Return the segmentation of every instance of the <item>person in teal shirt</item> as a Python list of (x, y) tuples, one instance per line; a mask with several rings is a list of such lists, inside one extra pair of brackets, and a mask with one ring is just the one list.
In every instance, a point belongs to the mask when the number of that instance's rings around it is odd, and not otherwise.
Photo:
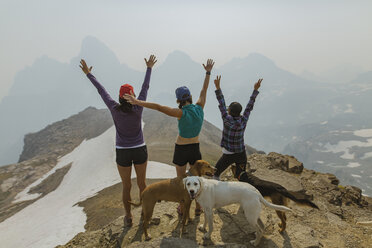
[[(155, 103), (148, 102), (137, 99), (131, 94), (125, 95), (124, 98), (130, 103), (159, 111), (167, 115), (178, 119), (178, 125), (179, 133), (175, 145), (173, 160), (173, 162), (176, 166), (177, 176), (185, 176), (187, 162), (191, 165), (202, 158), (200, 151), (199, 140), (199, 135), (202, 127), (204, 116), (203, 108), (204, 108), (206, 101), (206, 95), (209, 84), (211, 71), (215, 62), (211, 59), (208, 59), (206, 65), (202, 64), (206, 72), (203, 86), (201, 90), (199, 98), (195, 104), (193, 104), (192, 97), (189, 89), (185, 86), (177, 88), (175, 92), (176, 93), (177, 103), (179, 104), (178, 108), (173, 108)], [(200, 205), (196, 210), (196, 214), (201, 214)]]

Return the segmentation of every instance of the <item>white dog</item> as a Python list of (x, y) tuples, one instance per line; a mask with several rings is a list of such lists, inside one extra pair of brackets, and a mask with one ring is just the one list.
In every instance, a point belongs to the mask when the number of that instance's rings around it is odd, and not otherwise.
[(189, 194), (191, 199), (195, 199), (201, 205), (204, 210), (205, 221), (203, 226), (199, 226), (201, 230), (205, 231), (207, 221), (209, 230), (204, 236), (205, 239), (209, 239), (213, 230), (213, 208), (216, 208), (235, 203), (239, 203), (243, 209), (248, 223), (256, 228), (256, 239), (250, 242), (255, 246), (259, 244), (261, 238), (265, 227), (259, 217), (261, 210), (261, 203), (268, 207), (281, 211), (292, 211), (288, 207), (272, 204), (265, 200), (256, 188), (249, 184), (244, 182), (225, 182), (194, 176), (183, 178), (183, 182)]

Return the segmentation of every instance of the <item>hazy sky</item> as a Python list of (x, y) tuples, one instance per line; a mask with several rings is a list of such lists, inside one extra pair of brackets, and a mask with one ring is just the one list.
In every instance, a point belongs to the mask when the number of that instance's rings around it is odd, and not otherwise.
[(235, 1), (231, 0), (221, 1), (197, 0), (180, 1), (172, 0), (125, 1), (121, 0), (23, 0), (0, 0), (0, 99), (7, 94), (16, 72), (32, 64), (35, 59), (44, 54), (65, 63), (78, 54), (83, 38), (89, 35), (96, 37), (110, 47), (122, 62), (137, 70), (144, 70), (143, 57), (151, 53), (157, 54), (160, 63), (174, 50), (181, 50), (187, 53), (196, 61), (201, 62), (210, 57), (216, 59), (216, 66), (222, 65), (235, 57), (244, 57), (253, 52), (258, 52), (273, 60), (282, 68), (300, 74), (304, 69), (317, 73), (344, 64), (358, 65), (367, 70), (372, 70), (372, 1), (319, 0), (309, 0)]

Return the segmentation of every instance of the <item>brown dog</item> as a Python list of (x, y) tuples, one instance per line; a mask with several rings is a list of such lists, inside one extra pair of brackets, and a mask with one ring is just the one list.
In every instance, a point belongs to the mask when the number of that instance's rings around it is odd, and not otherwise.
[[(191, 202), (190, 196), (189, 195), (183, 184), (183, 179), (186, 175), (183, 177), (179, 177), (160, 181), (147, 186), (141, 195), (141, 202), (137, 204), (130, 202), (133, 205), (138, 206), (142, 203), (143, 223), (143, 227), (146, 241), (152, 238), (148, 234), (147, 230), (150, 220), (152, 216), (154, 207), (157, 202), (163, 200), (167, 201), (178, 202), (183, 205), (183, 214), (181, 232), (184, 232), (184, 227), (189, 218), (189, 213)], [(203, 160), (199, 160), (195, 162), (195, 164), (190, 166), (189, 174), (194, 176), (213, 175), (215, 170), (209, 163)]]
[[(248, 183), (255, 187), (261, 194), (262, 196), (271, 198), (271, 202), (277, 205), (283, 205), (287, 206), (288, 198), (301, 205), (305, 205), (309, 206), (313, 208), (319, 209), (318, 206), (311, 201), (312, 197), (304, 193), (298, 192), (294, 193), (289, 191), (280, 185), (273, 182), (263, 180), (245, 171), (243, 171), (238, 177), (239, 181)], [(286, 228), (286, 216), (284, 212), (276, 210), (277, 215), (282, 222), (278, 224), (280, 228), (278, 232), (283, 232)], [(231, 168), (233, 175), (235, 175), (236, 169), (235, 165), (232, 165)]]

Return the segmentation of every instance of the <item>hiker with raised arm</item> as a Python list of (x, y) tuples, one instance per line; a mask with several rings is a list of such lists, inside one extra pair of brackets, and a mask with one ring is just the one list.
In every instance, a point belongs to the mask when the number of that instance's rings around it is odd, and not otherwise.
[[(148, 157), (146, 145), (143, 137), (142, 124), (142, 118), (143, 106), (133, 105), (124, 98), (124, 94), (128, 94), (135, 98), (133, 86), (129, 84), (124, 84), (120, 87), (119, 96), (119, 102), (114, 101), (105, 89), (91, 73), (93, 67), (89, 67), (83, 59), (80, 62), (80, 67), (92, 83), (97, 89), (102, 99), (110, 111), (113, 119), (116, 131), (116, 160), (117, 166), (121, 179), (123, 188), (122, 195), (123, 204), (125, 209), (124, 226), (132, 226), (131, 204), (127, 201), (131, 200), (130, 192), (131, 188), (131, 172), (133, 164), (137, 178), (137, 183), (140, 193), (145, 189), (146, 185), (145, 181), (146, 175), (146, 170)], [(140, 92), (138, 96), (138, 100), (145, 101), (147, 98), (147, 94), (149, 87), (150, 79), (152, 68), (157, 61), (155, 56), (151, 55), (148, 61), (145, 57), (145, 61), (147, 68), (145, 78)]]
[[(202, 126), (204, 118), (204, 111), (203, 111), (206, 101), (207, 90), (209, 85), (210, 77), (214, 63), (212, 59), (207, 59), (207, 65), (203, 64), (205, 71), (205, 79), (196, 104), (193, 104), (192, 96), (190, 90), (185, 86), (178, 87), (175, 91), (178, 107), (179, 108), (174, 108), (138, 99), (137, 99), (131, 95), (125, 95), (124, 98), (130, 103), (159, 111), (169, 116), (177, 118), (179, 132), (175, 144), (173, 162), (176, 166), (177, 176), (184, 176), (186, 172), (186, 166), (188, 162), (191, 165), (202, 158), (200, 151), (199, 140), (199, 136)], [(195, 214), (200, 215), (200, 209), (198, 206)]]
[(241, 172), (246, 170), (247, 159), (244, 140), (244, 134), (249, 117), (253, 109), (256, 97), (259, 93), (258, 89), (260, 88), (263, 79), (260, 79), (255, 83), (254, 88), (249, 101), (242, 115), (241, 114), (242, 108), (241, 104), (237, 102), (232, 102), (227, 109), (220, 85), (221, 76), (217, 76), (214, 82), (216, 88), (215, 93), (219, 104), (219, 108), (223, 122), (223, 128), (222, 139), (220, 145), (222, 148), (222, 155), (216, 165), (216, 171), (213, 177), (218, 180), (222, 172), (227, 169), (230, 164), (236, 163), (236, 169), (235, 176), (237, 179)]

